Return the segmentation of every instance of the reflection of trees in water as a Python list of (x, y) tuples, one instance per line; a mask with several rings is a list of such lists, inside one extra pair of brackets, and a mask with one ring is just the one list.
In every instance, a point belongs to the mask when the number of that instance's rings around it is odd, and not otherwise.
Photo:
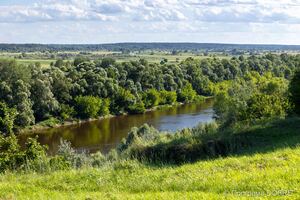
[[(159, 127), (162, 117), (175, 116), (180, 114), (199, 113), (204, 110), (212, 107), (213, 103), (213, 99), (208, 99), (205, 103), (199, 104), (188, 104), (184, 105), (165, 108), (143, 114), (135, 115), (119, 116), (111, 118), (108, 118), (97, 121), (89, 122), (72, 126), (63, 127), (50, 129), (45, 131), (39, 135), (39, 141), (43, 144), (49, 144), (49, 148), (52, 153), (56, 151), (60, 142), (60, 138), (70, 141), (74, 147), (79, 148), (93, 148), (95, 151), (95, 148), (104, 149), (110, 148), (120, 141), (124, 137), (125, 137), (132, 127), (136, 126), (140, 126), (145, 123), (148, 123), (156, 127)], [(25, 141), (26, 137), (21, 136), (21, 140)], [(172, 126), (172, 123), (169, 125)]]

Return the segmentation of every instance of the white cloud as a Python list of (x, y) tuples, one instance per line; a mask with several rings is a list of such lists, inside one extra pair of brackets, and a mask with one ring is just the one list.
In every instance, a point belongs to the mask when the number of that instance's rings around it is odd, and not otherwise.
[(212, 41), (213, 36), (218, 42), (222, 36), (225, 42), (231, 42), (235, 37), (238, 42), (239, 37), (247, 43), (252, 41), (244, 38), (250, 37), (255, 42), (261, 41), (263, 36), (269, 36), (265, 41), (279, 41), (279, 35), (283, 35), (281, 40), (287, 39), (290, 44), (292, 40), (299, 42), (295, 35), (300, 34), (300, 0), (28, 0), (27, 5), (23, 1), (14, 0), (15, 3), (0, 4), (0, 41), (9, 41), (22, 40), (30, 42), (39, 42), (43, 41), (60, 42), (89, 43), (111, 41), (130, 41), (130, 37), (137, 42), (139, 37), (148, 40), (159, 41), (160, 36), (162, 41), (170, 40), (187, 41)]
[(36, 1), (36, 3), (29, 5), (22, 5), (0, 6), (0, 22), (24, 22), (43, 21), (84, 20), (92, 20), (107, 21), (111, 20), (128, 21), (170, 21), (195, 20), (211, 22), (252, 22), (271, 23), (275, 22), (286, 23), (300, 23), (300, 0), (208, 0), (116, 0), (47, 0), (45, 1)]

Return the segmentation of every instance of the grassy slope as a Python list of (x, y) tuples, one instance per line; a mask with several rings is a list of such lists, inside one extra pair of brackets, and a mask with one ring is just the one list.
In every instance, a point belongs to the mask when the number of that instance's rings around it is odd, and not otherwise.
[[(274, 123), (263, 127), (256, 127), (239, 134), (246, 134), (250, 141), (254, 138), (259, 141), (235, 155), (225, 158), (220, 158), (212, 160), (200, 161), (196, 163), (179, 166), (172, 166), (156, 167), (143, 165), (132, 161), (118, 163), (98, 169), (86, 169), (54, 172), (40, 175), (33, 173), (22, 174), (8, 173), (0, 176), (0, 198), (17, 199), (68, 199), (104, 199), (126, 199), (130, 198), (141, 199), (201, 199), (248, 199), (254, 196), (266, 199), (274, 198), (279, 199), (300, 199), (300, 145), (300, 119), (292, 119)], [(284, 196), (278, 196), (278, 191), (289, 193)]]

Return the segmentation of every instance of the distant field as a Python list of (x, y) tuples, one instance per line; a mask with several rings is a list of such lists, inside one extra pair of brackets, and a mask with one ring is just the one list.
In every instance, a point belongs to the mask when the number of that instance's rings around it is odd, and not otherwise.
[[(149, 51), (137, 52), (122, 54), (122, 52), (112, 51), (99, 51), (89, 52), (67, 51), (62, 52), (56, 52), (52, 54), (51, 53), (33, 52), (25, 53), (25, 57), (20, 53), (0, 52), (0, 58), (7, 58), (16, 59), (19, 63), (26, 64), (31, 64), (39, 62), (42, 67), (49, 67), (51, 62), (55, 62), (56, 58), (64, 57), (68, 58), (63, 60), (73, 60), (77, 56), (81, 56), (88, 57), (92, 60), (100, 59), (106, 57), (110, 57), (115, 58), (117, 62), (126, 62), (131, 60), (136, 61), (140, 59), (145, 59), (151, 63), (160, 63), (163, 59), (167, 59), (169, 63), (178, 63), (190, 57), (197, 59), (211, 58), (211, 57), (215, 56), (219, 58), (228, 58), (232, 57), (221, 54), (213, 54), (206, 56), (199, 54), (189, 52), (185, 53), (182, 52), (175, 55), (173, 55), (169, 52), (159, 51)], [(55, 58), (49, 58), (54, 56)]]
[(17, 63), (18, 62), (22, 64), (29, 64), (40, 63), (42, 67), (49, 67), (51, 62), (55, 62), (55, 60), (38, 59), (17, 59)]

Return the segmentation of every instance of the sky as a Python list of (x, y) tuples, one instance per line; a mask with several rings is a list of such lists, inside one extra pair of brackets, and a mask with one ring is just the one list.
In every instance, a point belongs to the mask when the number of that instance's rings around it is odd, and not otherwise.
[(300, 45), (300, 0), (0, 0), (0, 43), (35, 43), (84, 44), (130, 42), (184, 42), (217, 43), (260, 44), (285, 44)]

